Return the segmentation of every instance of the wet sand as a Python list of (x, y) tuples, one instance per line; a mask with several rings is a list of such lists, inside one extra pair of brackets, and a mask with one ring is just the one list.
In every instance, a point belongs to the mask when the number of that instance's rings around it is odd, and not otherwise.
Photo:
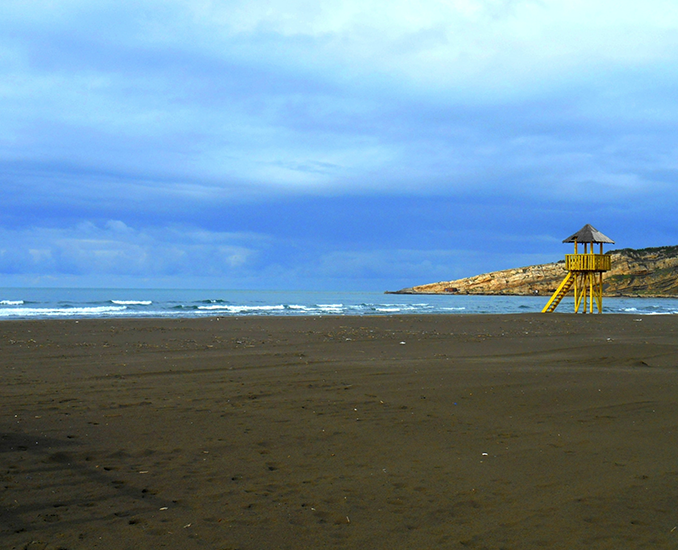
[(219, 318), (192, 320), (13, 321), (0, 323), (0, 537), (2, 549), (298, 549), (321, 548), (384, 549), (677, 548), (678, 538), (678, 317), (668, 316), (529, 314), (313, 318)]

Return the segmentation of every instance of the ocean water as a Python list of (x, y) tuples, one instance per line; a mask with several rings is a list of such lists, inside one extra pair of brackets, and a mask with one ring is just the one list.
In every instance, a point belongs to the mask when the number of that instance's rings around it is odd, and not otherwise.
[[(281, 316), (439, 314), (498, 314), (540, 312), (549, 297), (430, 295), (398, 295), (375, 292), (252, 291), (222, 290), (74, 289), (6, 288), (0, 290), (0, 319), (92, 318), (147, 317), (180, 318), (214, 316)], [(604, 298), (604, 312), (639, 315), (678, 314), (678, 299), (634, 298)], [(572, 313), (573, 300), (566, 297), (555, 312)]]

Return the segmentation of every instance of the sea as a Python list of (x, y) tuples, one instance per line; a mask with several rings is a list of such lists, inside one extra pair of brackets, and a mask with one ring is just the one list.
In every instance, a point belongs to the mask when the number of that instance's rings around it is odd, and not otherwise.
[[(85, 318), (182, 318), (242, 316), (354, 316), (428, 314), (506, 314), (540, 312), (548, 300), (548, 296), (486, 296), (385, 294), (381, 292), (222, 290), (120, 289), (24, 288), (0, 288), (0, 320), (18, 319)], [(637, 315), (669, 315), (678, 313), (678, 299), (664, 298), (604, 298), (604, 312)], [(555, 313), (571, 313), (573, 309), (573, 298), (564, 298)]]

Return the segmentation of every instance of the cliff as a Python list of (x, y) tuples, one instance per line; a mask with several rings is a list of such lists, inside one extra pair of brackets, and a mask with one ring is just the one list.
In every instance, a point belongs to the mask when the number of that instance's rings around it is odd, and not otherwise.
[[(678, 297), (678, 246), (637, 249), (626, 249), (611, 251), (612, 270), (604, 274), (604, 293), (608, 296)], [(462, 279), (434, 283), (411, 287), (395, 292), (406, 294), (469, 294), (492, 295), (551, 295), (566, 274), (564, 260), (554, 263), (544, 264), (493, 272)]]

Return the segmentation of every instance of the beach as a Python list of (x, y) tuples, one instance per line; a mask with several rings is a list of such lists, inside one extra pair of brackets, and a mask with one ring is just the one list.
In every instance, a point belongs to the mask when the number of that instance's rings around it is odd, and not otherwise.
[(217, 317), (197, 319), (127, 319), (2, 321), (0, 325), (1, 412), (0, 459), (2, 548), (39, 550), (108, 549), (208, 549), (223, 550), (338, 548), (362, 549), (427, 548), (473, 549), (676, 548), (678, 534), (678, 316), (540, 314), (482, 315), (335, 316), (331, 317)]

